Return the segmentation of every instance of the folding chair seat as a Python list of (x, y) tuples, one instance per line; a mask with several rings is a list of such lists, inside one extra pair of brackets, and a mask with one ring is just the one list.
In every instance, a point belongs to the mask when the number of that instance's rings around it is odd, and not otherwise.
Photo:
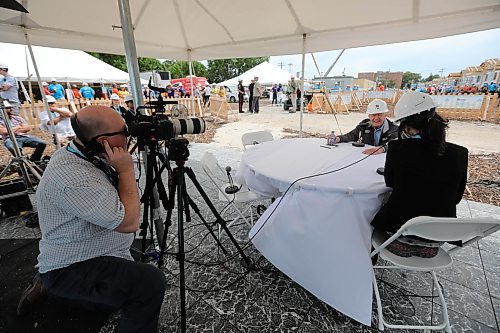
[[(500, 229), (500, 220), (491, 218), (469, 218), (465, 219), (453, 218), (442, 218), (421, 216), (413, 218), (407, 222), (393, 235), (389, 237), (386, 233), (375, 230), (372, 239), (372, 245), (374, 249), (371, 254), (372, 258), (378, 254), (390, 264), (386, 266), (373, 266), (373, 282), (378, 314), (378, 328), (383, 331), (385, 327), (395, 329), (445, 330), (447, 333), (451, 331), (447, 308), (443, 293), (435, 272), (453, 265), (453, 260), (450, 254), (460, 247), (456, 246), (448, 250), (440, 246), (436, 256), (431, 258), (424, 258), (415, 256), (407, 257), (398, 256), (388, 250), (386, 247), (401, 236), (415, 236), (438, 242), (454, 242), (461, 241), (463, 246), (474, 242)], [(443, 320), (442, 324), (421, 326), (411, 325), (393, 325), (384, 321), (380, 295), (375, 274), (375, 269), (394, 269), (430, 272), (434, 281), (442, 308)]]
[[(236, 213), (236, 217), (228, 224), (229, 227), (241, 218), (249, 227), (252, 227), (254, 223), (253, 214), (253, 202), (268, 199), (252, 191), (244, 184), (232, 183), (240, 188), (236, 193), (232, 194), (225, 193), (225, 189), (231, 184), (227, 180), (227, 175), (220, 166), (217, 160), (213, 154), (206, 152), (203, 156), (201, 161), (203, 170), (218, 190), (218, 200), (229, 203), (219, 214), (224, 215), (232, 207)], [(237, 203), (246, 203), (247, 205), (245, 209), (238, 208)], [(219, 236), (221, 232), (221, 228), (219, 225)], [(245, 217), (249, 212), (249, 218)]]
[(251, 145), (255, 145), (264, 142), (269, 141), (273, 141), (274, 139), (273, 134), (268, 131), (255, 131), (257, 132), (252, 132), (246, 133), (242, 135), (242, 142), (244, 150), (246, 150), (246, 146)]

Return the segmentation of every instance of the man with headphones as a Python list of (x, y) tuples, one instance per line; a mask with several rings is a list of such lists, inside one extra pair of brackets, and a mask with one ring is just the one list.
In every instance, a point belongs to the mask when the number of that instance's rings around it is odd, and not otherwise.
[(40, 252), (37, 266), (39, 273), (22, 295), (18, 308), (18, 314), (23, 315), (47, 293), (62, 301), (66, 301), (89, 309), (110, 311), (121, 310), (119, 332), (155, 332), (166, 286), (166, 279), (163, 272), (151, 265), (133, 261), (130, 252), (130, 246), (139, 227), (140, 204), (132, 159), (126, 148), (128, 132), (123, 118), (110, 107), (93, 105), (84, 108), (72, 117), (72, 125), (77, 137), (67, 147), (57, 150), (53, 155), (38, 186), (36, 197), (42, 238), (39, 244)]

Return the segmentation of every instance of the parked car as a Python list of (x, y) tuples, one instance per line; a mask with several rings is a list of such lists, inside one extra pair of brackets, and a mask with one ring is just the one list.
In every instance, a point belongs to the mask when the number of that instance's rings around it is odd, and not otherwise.
[[(238, 102), (238, 94), (237, 87), (233, 87), (225, 86), (226, 92), (226, 97), (228, 101), (229, 102), (234, 103)], [(245, 102), (248, 102), (248, 96), (245, 92), (245, 94), (243, 97)]]

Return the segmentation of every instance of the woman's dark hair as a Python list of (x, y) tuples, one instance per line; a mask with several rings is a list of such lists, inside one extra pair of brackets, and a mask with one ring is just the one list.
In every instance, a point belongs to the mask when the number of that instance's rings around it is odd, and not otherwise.
[(446, 130), (448, 127), (448, 121), (436, 113), (436, 109), (434, 108), (427, 111), (424, 111), (418, 114), (412, 115), (403, 119), (400, 124), (400, 131), (404, 130), (405, 126), (409, 126), (420, 131), (420, 134), (423, 141), (430, 145), (435, 155), (442, 156), (446, 147)]

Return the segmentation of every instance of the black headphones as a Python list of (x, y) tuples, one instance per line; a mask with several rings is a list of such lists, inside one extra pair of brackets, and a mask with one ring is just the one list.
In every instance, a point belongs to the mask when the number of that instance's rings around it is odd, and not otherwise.
[(102, 149), (101, 145), (98, 141), (94, 140), (88, 140), (84, 134), (83, 134), (78, 122), (77, 113), (74, 113), (71, 117), (71, 125), (75, 133), (77, 138), (83, 143), (84, 147), (78, 147), (79, 145), (74, 141), (75, 145), (85, 154), (91, 156), (97, 155)]

